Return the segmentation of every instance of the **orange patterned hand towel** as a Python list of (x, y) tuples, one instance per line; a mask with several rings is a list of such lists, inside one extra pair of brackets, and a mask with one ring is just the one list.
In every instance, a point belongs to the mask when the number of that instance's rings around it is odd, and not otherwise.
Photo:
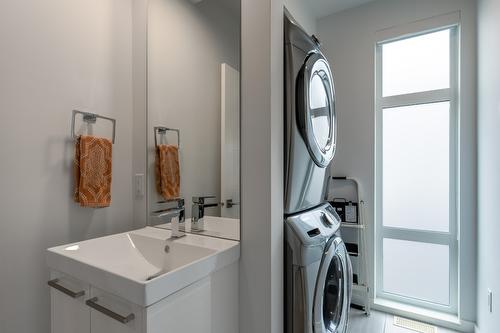
[(112, 160), (112, 144), (110, 140), (91, 136), (80, 136), (75, 143), (75, 156), (74, 165), (75, 183), (74, 200), (79, 203), (83, 207), (108, 207), (111, 203)]
[(178, 198), (180, 195), (180, 177), (179, 154), (178, 147), (173, 145), (161, 144), (156, 149), (156, 164), (155, 168), (156, 178), (156, 188), (158, 193), (166, 200)]

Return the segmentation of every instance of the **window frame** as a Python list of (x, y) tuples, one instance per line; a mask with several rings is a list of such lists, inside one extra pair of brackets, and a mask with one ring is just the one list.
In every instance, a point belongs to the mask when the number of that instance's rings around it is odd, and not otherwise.
[[(460, 80), (459, 70), (460, 66), (459, 56), (460, 52), (460, 23), (452, 14), (441, 18), (436, 18), (402, 29), (381, 32), (375, 46), (375, 190), (375, 277), (375, 298), (398, 302), (431, 310), (453, 314), (458, 314), (459, 304), (459, 238), (460, 212), (459, 200), (460, 196), (459, 165), (460, 158), (459, 154), (460, 98), (459, 94)], [(450, 166), (449, 231), (443, 232), (420, 230), (383, 226), (382, 213), (383, 201), (382, 190), (383, 179), (382, 170), (382, 160), (383, 110), (388, 108), (450, 101)], [(383, 290), (383, 238), (389, 238), (435, 244), (449, 245), (449, 257), (450, 305), (443, 305), (400, 295), (391, 294)], [(382, 56), (382, 46), (387, 43), (415, 37), (449, 29), (450, 31), (450, 88), (398, 95), (383, 97)]]

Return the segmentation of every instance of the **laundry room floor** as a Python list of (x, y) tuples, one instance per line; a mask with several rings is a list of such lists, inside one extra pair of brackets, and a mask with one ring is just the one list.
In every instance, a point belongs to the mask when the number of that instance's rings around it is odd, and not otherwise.
[[(375, 311), (372, 311), (370, 316), (366, 316), (364, 312), (351, 308), (350, 319), (350, 324), (348, 333), (415, 333), (415, 331), (399, 327), (393, 325), (393, 315)], [(437, 329), (437, 333), (459, 333), (455, 331), (438, 327)]]

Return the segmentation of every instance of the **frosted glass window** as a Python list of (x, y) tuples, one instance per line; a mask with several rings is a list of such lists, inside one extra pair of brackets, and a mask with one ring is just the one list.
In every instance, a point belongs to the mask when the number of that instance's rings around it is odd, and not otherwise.
[(376, 262), (376, 296), (414, 306), (457, 314), (458, 304), (458, 252), (455, 244), (457, 237), (456, 203), (459, 199), (457, 191), (457, 143), (455, 138), (459, 137), (457, 122), (459, 103), (454, 92), (458, 90), (458, 57), (458, 26), (448, 26), (432, 32), (415, 31), (413, 37), (395, 35), (395, 40), (377, 43), (376, 80), (376, 187), (375, 191), (376, 213), (376, 247), (379, 252)]
[(449, 305), (450, 301), (449, 266), (449, 249), (447, 245), (432, 244), (385, 238), (383, 242), (383, 288), (385, 292), (413, 298), (444, 305)]
[(418, 36), (398, 41), (387, 43), (382, 46), (382, 78), (383, 82), (382, 87), (384, 97), (426, 91), (449, 88), (450, 86), (450, 29), (445, 30)]
[(450, 191), (449, 176), (450, 164), (450, 102), (443, 102), (383, 109), (382, 176), (382, 220), (384, 226), (421, 230), (449, 232)]

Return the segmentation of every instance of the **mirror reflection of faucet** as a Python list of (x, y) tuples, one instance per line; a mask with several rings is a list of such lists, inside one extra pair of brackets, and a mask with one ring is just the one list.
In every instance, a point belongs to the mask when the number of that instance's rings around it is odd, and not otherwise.
[(191, 229), (193, 231), (203, 231), (205, 226), (204, 225), (205, 208), (213, 207), (217, 207), (221, 205), (219, 202), (207, 203), (206, 200), (209, 199), (216, 199), (216, 196), (192, 196), (192, 206)]

